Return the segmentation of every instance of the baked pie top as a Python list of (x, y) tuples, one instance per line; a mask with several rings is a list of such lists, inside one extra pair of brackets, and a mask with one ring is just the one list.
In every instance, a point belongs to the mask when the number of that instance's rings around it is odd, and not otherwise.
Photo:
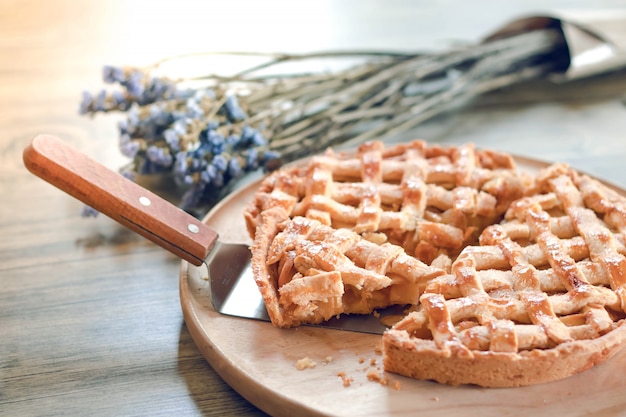
[(284, 327), (321, 322), (339, 314), (365, 313), (394, 304), (411, 305), (413, 310), (383, 335), (386, 370), (421, 379), (433, 379), (451, 384), (471, 383), (489, 386), (525, 385), (561, 378), (585, 369), (616, 351), (623, 336), (621, 326), (626, 310), (626, 252), (626, 199), (601, 183), (558, 163), (532, 176), (518, 172), (513, 158), (506, 154), (475, 149), (471, 144), (445, 148), (418, 141), (386, 148), (379, 141), (365, 144), (354, 154), (336, 154), (330, 151), (303, 164), (281, 170), (266, 178), (244, 215), (254, 242), (252, 248), (254, 273), (273, 324)]
[(279, 206), (287, 217), (303, 216), (316, 220), (335, 229), (348, 228), (366, 237), (375, 236), (403, 247), (407, 252), (429, 263), (440, 253), (456, 256), (462, 247), (475, 241), (482, 228), (499, 220), (512, 201), (521, 197), (530, 180), (517, 172), (514, 161), (509, 155), (491, 151), (476, 151), (472, 144), (446, 148), (428, 145), (422, 140), (387, 148), (380, 142), (368, 143), (360, 147), (356, 155), (336, 154), (330, 150), (323, 155), (314, 157), (305, 165), (281, 170), (271, 175), (264, 181), (245, 214), (248, 230), (253, 239), (260, 221), (260, 212)]

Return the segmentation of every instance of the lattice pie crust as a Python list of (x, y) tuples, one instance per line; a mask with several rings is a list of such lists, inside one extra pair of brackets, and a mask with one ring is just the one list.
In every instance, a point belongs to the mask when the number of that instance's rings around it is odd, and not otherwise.
[(273, 324), (282, 328), (324, 321), (339, 314), (366, 314), (391, 305), (408, 305), (407, 314), (383, 335), (385, 370), (420, 379), (430, 379), (449, 384), (475, 384), (491, 387), (522, 386), (563, 378), (591, 367), (616, 353), (624, 337), (623, 319), (626, 311), (626, 199), (608, 187), (559, 163), (532, 175), (519, 172), (511, 155), (476, 148), (471, 144), (455, 147), (431, 146), (421, 140), (385, 148), (381, 142), (364, 143), (355, 154), (337, 154), (330, 150), (299, 165), (281, 169), (266, 178), (244, 214), (252, 238), (253, 272)]

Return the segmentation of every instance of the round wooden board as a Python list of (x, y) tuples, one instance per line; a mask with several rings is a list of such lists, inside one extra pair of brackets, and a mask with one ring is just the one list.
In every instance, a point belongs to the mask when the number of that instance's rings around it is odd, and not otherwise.
[[(433, 417), (475, 415), (483, 417), (508, 415), (523, 416), (587, 416), (591, 415), (620, 416), (626, 408), (626, 387), (623, 383), (623, 376), (626, 371), (626, 351), (622, 351), (605, 363), (575, 376), (556, 382), (521, 388), (489, 389), (472, 386), (449, 386), (427, 381), (419, 381), (382, 371), (382, 357), (379, 352), (381, 336), (311, 327), (288, 329), (274, 328), (270, 323), (221, 315), (211, 305), (205, 268), (182, 262), (180, 277), (180, 297), (185, 320), (193, 339), (205, 358), (230, 386), (262, 410), (274, 416), (426, 416)], [(242, 211), (260, 184), (256, 181), (232, 194), (210, 212), (204, 221), (218, 231), (222, 241), (236, 243), (251, 243), (245, 228)], [(547, 164), (538, 160), (516, 157), (520, 169), (535, 171)], [(296, 368), (297, 360), (309, 358), (316, 363), (316, 367), (300, 370)], [(380, 375), (387, 384), (368, 379), (368, 374)], [(344, 387), (344, 379), (349, 379), (349, 385)]]

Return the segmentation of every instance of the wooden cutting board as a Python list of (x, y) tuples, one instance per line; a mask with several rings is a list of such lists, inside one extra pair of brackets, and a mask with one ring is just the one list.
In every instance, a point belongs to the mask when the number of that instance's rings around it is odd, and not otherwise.
[[(437, 417), (468, 415), (484, 417), (512, 415), (519, 416), (587, 416), (592, 415), (613, 416), (624, 415), (626, 408), (626, 386), (622, 380), (626, 370), (626, 349), (605, 363), (575, 376), (551, 383), (521, 388), (491, 389), (472, 386), (449, 386), (427, 381), (419, 381), (382, 371), (380, 348), (381, 336), (310, 327), (287, 329), (274, 328), (270, 323), (221, 315), (211, 307), (206, 269), (182, 262), (180, 277), (180, 297), (185, 320), (193, 339), (205, 358), (224, 380), (243, 396), (265, 412), (277, 416), (421, 416)], [(219, 232), (221, 241), (236, 243), (250, 242), (243, 219), (242, 211), (258, 187), (258, 182), (253, 182), (225, 199), (208, 214), (204, 221)], [(517, 157), (519, 168), (534, 171), (547, 164), (536, 160)], [(308, 362), (315, 367), (297, 369), (298, 361)]]

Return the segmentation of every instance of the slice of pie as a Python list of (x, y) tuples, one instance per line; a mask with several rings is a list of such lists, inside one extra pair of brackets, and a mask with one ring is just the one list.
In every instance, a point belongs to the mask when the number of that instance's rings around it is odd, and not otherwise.
[(355, 154), (336, 154), (331, 151), (312, 158), (306, 163), (281, 170), (266, 178), (245, 213), (248, 230), (254, 240), (252, 248), (254, 273), (273, 324), (283, 327), (323, 321), (342, 313), (369, 313), (378, 308), (396, 304), (417, 305), (426, 281), (442, 274), (464, 246), (476, 242), (483, 228), (501, 218), (511, 202), (520, 197), (530, 182), (517, 173), (513, 159), (505, 154), (488, 151), (476, 151), (472, 145), (446, 148), (429, 146), (422, 140), (387, 148), (380, 142), (365, 143)]
[(491, 386), (519, 386), (559, 379), (591, 367), (615, 353), (624, 337), (622, 322), (626, 308), (626, 264), (624, 243), (626, 227), (626, 199), (602, 184), (563, 165), (554, 165), (533, 176), (518, 172), (512, 157), (503, 153), (475, 149), (471, 144), (445, 148), (418, 141), (385, 148), (381, 142), (366, 143), (353, 154), (329, 152), (267, 176), (244, 214), (249, 232), (253, 238), (253, 272), (273, 324), (282, 327), (321, 322), (339, 314), (366, 314), (391, 305), (409, 305), (412, 311), (383, 335), (385, 370), (420, 379), (433, 379), (443, 383)]
[(421, 297), (419, 310), (410, 314), (383, 335), (386, 370), (421, 379), (431, 379), (448, 384), (475, 384), (491, 387), (521, 386), (564, 378), (589, 368), (613, 355), (620, 348), (626, 334), (623, 324), (626, 308), (626, 265), (624, 239), (626, 200), (607, 187), (562, 165), (555, 165), (541, 172), (532, 194), (516, 201), (509, 208), (502, 223), (487, 227), (482, 233), (479, 246), (467, 246), (451, 265), (450, 273), (430, 281)]

